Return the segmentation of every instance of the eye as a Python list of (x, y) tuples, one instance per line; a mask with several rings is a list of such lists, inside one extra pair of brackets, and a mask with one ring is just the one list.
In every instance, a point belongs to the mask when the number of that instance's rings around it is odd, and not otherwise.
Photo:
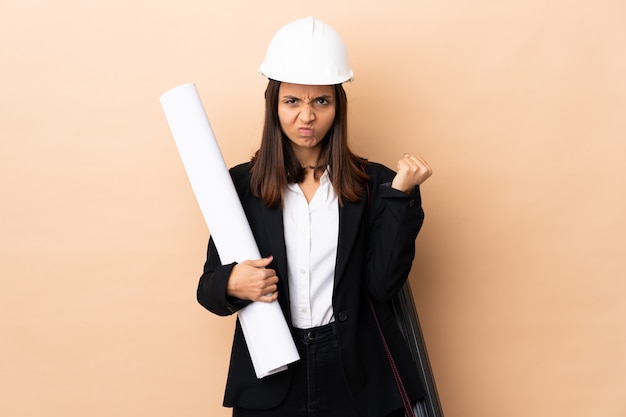
[(296, 97), (290, 96), (284, 96), (282, 102), (283, 103), (287, 105), (293, 105), (298, 103), (299, 101), (300, 100)]
[(322, 97), (320, 97), (316, 99), (316, 103), (321, 105), (325, 105), (330, 103), (329, 102), (326, 98)]

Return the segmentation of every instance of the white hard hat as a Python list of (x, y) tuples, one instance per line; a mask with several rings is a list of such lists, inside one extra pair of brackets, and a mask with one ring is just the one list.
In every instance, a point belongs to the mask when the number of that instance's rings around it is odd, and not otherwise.
[(307, 17), (290, 23), (279, 29), (270, 42), (264, 62), (260, 66), (259, 72), (270, 79), (297, 84), (320, 85), (332, 85), (354, 80), (353, 72), (349, 66), (346, 48), (340, 35), (331, 27), (323, 22), (312, 17)]

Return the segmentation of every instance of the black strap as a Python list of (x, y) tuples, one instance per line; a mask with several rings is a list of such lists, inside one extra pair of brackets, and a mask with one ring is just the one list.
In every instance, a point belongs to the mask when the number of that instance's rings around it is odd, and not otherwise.
[(411, 403), (405, 388), (398, 370), (383, 333), (381, 328), (372, 302), (370, 298), (368, 297), (369, 304), (378, 329), (388, 360), (390, 364), (403, 405), (405, 412), (405, 416), (415, 416), (412, 409)]
[[(386, 354), (392, 370), (398, 391), (402, 401), (406, 416), (410, 416), (415, 417), (410, 400), (407, 393), (396, 365), (381, 328), (372, 302), (370, 297), (367, 298), (382, 341)], [(367, 191), (368, 203), (370, 202), (371, 194), (370, 196), (369, 180), (367, 183)], [(362, 171), (366, 174), (365, 165), (362, 165)]]

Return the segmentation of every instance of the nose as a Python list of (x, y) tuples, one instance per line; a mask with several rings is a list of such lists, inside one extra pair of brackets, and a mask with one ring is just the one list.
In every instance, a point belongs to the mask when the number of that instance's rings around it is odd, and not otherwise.
[(304, 123), (309, 123), (315, 120), (315, 114), (314, 110), (311, 105), (304, 105), (302, 109), (299, 114), (299, 119)]

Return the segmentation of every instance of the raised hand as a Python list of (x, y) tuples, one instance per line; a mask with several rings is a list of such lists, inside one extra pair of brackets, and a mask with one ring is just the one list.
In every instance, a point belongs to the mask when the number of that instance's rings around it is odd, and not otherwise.
[(403, 158), (398, 161), (397, 169), (397, 173), (392, 182), (391, 187), (409, 194), (414, 187), (421, 184), (432, 175), (432, 170), (428, 163), (424, 159), (419, 156), (404, 154)]

